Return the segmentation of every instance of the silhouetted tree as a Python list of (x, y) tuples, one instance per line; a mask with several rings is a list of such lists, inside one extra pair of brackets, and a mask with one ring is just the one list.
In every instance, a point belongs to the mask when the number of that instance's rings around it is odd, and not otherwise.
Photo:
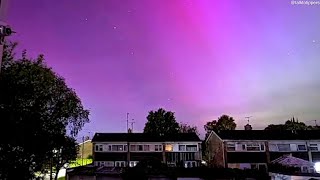
[(316, 127), (308, 126), (304, 123), (303, 122), (299, 122), (299, 120), (294, 117), (288, 120), (283, 124), (271, 124), (266, 127), (265, 130), (311, 130), (316, 129)]
[(59, 179), (58, 178), (58, 173), (59, 171), (66, 163), (70, 163), (71, 161), (76, 160), (77, 156), (78, 147), (76, 142), (74, 138), (69, 137), (65, 137), (59, 141), (60, 149), (54, 149), (52, 153), (52, 159), (53, 165), (55, 168), (56, 173), (55, 176), (55, 180)]
[(226, 115), (222, 115), (222, 116), (217, 119), (219, 120), (214, 120), (206, 123), (206, 125), (204, 125), (204, 128), (206, 132), (206, 138), (210, 133), (211, 131), (228, 130), (235, 130), (236, 126), (235, 119), (234, 121), (233, 117)]
[(192, 126), (185, 123), (180, 123), (179, 126), (179, 132), (182, 133), (197, 133), (195, 134), (199, 135), (198, 130), (196, 126)]
[(179, 124), (177, 123), (173, 112), (164, 110), (164, 109), (161, 108), (156, 111), (150, 111), (148, 116), (147, 117), (147, 121), (144, 128), (144, 133), (148, 133), (156, 135), (174, 134), (179, 133)]
[[(16, 59), (13, 53), (17, 43), (7, 43), (4, 47), (3, 63), (1, 67), (0, 82), (0, 104), (1, 126), (0, 137), (5, 137), (0, 142), (0, 179), (30, 179), (34, 174), (33, 172), (41, 169), (51, 155), (53, 149), (59, 149), (64, 143), (68, 134), (73, 139), (84, 125), (88, 121), (89, 111), (84, 109), (80, 100), (75, 91), (67, 86), (64, 79), (56, 73), (44, 63), (44, 59), (42, 55), (35, 59), (27, 58), (25, 50), (21, 59)], [(7, 134), (4, 129), (10, 130), (10, 134)]]

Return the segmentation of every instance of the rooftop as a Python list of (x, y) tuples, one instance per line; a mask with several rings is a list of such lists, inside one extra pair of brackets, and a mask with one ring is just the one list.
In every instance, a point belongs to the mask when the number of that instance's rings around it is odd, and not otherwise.
[(286, 130), (288, 131), (267, 130), (227, 130), (223, 131), (216, 132), (216, 133), (221, 139), (226, 140), (320, 140), (320, 130), (308, 130), (294, 131)]
[(183, 141), (194, 142), (201, 141), (196, 133), (182, 133), (171, 135), (159, 136), (143, 133), (96, 133), (93, 138), (91, 142), (170, 142)]

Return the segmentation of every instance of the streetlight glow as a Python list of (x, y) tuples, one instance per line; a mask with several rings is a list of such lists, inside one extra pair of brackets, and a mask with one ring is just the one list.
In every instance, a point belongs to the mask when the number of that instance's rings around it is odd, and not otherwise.
[(319, 173), (320, 173), (320, 162), (316, 162), (314, 166), (316, 172)]

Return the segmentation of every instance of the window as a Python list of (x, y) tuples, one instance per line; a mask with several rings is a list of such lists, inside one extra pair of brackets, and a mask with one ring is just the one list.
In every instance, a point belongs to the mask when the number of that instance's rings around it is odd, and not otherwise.
[(257, 169), (257, 164), (251, 164), (251, 169)]
[(235, 151), (235, 144), (227, 144), (227, 151)]
[(260, 144), (260, 149), (261, 151), (265, 151), (265, 146), (262, 144)]
[(186, 146), (184, 145), (179, 145), (179, 151), (186, 151)]
[(298, 151), (306, 151), (307, 150), (306, 145), (298, 145)]
[(124, 151), (124, 145), (112, 145), (112, 151)]
[(124, 145), (124, 151), (127, 151), (127, 145)]
[(281, 151), (288, 151), (286, 152), (290, 151), (290, 144), (277, 144), (278, 150)]
[(173, 151), (173, 145), (169, 144), (166, 144), (165, 146), (165, 150), (168, 151)]
[(318, 145), (316, 144), (310, 144), (310, 147), (309, 147), (311, 151), (318, 151)]
[(265, 164), (259, 164), (258, 167), (259, 170), (265, 172), (266, 172), (267, 169)]
[(192, 152), (197, 151), (197, 145), (186, 145), (186, 151), (194, 151)]
[(95, 145), (95, 149), (97, 152), (102, 151), (103, 151), (103, 145)]
[(132, 167), (136, 166), (138, 162), (139, 161), (130, 161), (129, 166)]
[(108, 151), (112, 151), (112, 146), (110, 145), (108, 145)]
[(258, 144), (248, 144), (246, 148), (247, 148), (247, 151), (260, 151), (260, 145)]
[(101, 163), (100, 161), (100, 166), (105, 166), (105, 162), (103, 160)]
[(155, 151), (162, 151), (162, 145), (155, 145)]
[(149, 151), (150, 150), (149, 145), (144, 145), (143, 148), (144, 151)]
[(302, 169), (303, 174), (304, 173), (308, 173), (308, 169), (310, 169), (306, 166), (303, 166)]
[(246, 145), (244, 143), (242, 146), (242, 150), (246, 150)]
[(116, 161), (115, 163), (115, 167), (125, 167), (125, 161)]
[(269, 146), (269, 150), (272, 151), (278, 151), (278, 148), (276, 144), (270, 144)]
[[(150, 151), (150, 145), (130, 145), (130, 151)], [(126, 146), (123, 148), (126, 149)]]
[(112, 161), (106, 161), (105, 164), (106, 167), (114, 167), (114, 162)]
[(137, 146), (135, 145), (130, 145), (130, 151), (137, 151)]

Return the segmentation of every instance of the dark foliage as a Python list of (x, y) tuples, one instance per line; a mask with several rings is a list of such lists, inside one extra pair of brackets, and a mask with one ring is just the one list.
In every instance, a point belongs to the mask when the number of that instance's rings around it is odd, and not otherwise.
[[(28, 179), (33, 175), (33, 171), (42, 170), (46, 164), (53, 156), (53, 150), (66, 146), (67, 137), (69, 134), (72, 140), (88, 121), (89, 112), (82, 106), (81, 101), (74, 91), (66, 85), (65, 80), (45, 64), (43, 55), (39, 55), (37, 59), (33, 59), (27, 58), (26, 51), (23, 52), (21, 59), (16, 59), (14, 55), (14, 49), (17, 43), (6, 43), (4, 50), (3, 63), (1, 67), (0, 80), (0, 114), (2, 131), (0, 131), (0, 136), (4, 138), (0, 142), (0, 179)], [(64, 161), (67, 156), (63, 155)], [(67, 151), (68, 147), (63, 149)]]
[(164, 110), (164, 109), (161, 108), (156, 111), (150, 111), (148, 116), (147, 117), (147, 121), (144, 128), (144, 133), (147, 133), (159, 136), (161, 136), (169, 134), (175, 134), (179, 133), (179, 124), (177, 123), (173, 112)]

